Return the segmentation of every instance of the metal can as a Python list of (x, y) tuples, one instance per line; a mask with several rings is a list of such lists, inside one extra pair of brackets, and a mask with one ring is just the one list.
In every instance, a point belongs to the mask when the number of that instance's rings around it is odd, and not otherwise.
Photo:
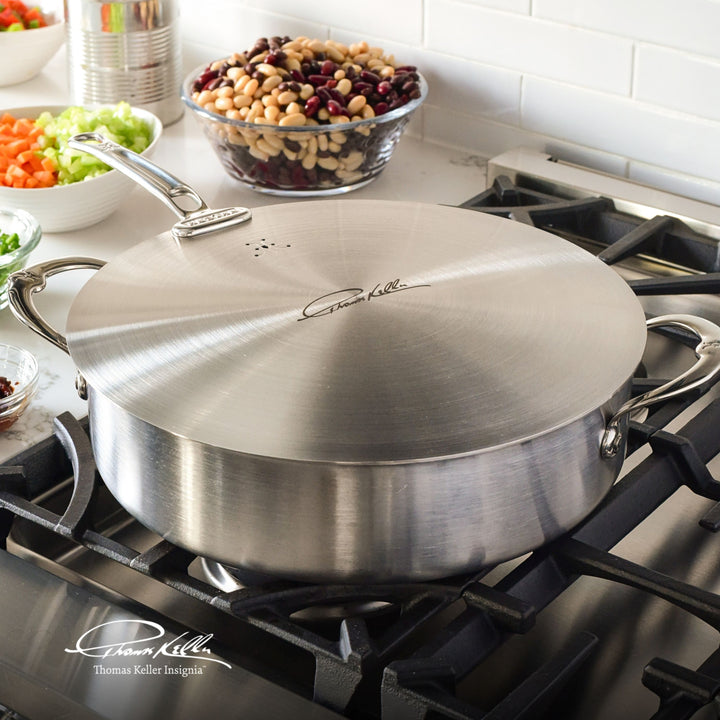
[(115, 103), (123, 100), (154, 113), (166, 125), (176, 121), (182, 116), (183, 106), (180, 99), (181, 71), (181, 57), (179, 27), (179, 0), (116, 0), (112, 2), (101, 2), (97, 0), (64, 0), (67, 29), (68, 79), (72, 101), (78, 105)]

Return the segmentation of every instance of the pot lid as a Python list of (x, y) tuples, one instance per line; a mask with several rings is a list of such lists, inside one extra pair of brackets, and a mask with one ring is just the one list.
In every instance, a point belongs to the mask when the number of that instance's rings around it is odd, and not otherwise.
[(117, 256), (91, 278), (78, 295), (68, 317), (67, 338), (71, 354), (91, 388), (140, 419), (175, 434), (217, 447), (263, 456), (307, 461), (386, 462), (433, 458), (478, 451), (524, 440), (563, 426), (605, 404), (631, 376), (644, 350), (646, 334), (643, 310), (633, 293), (614, 271), (585, 250), (537, 228), (470, 210), (411, 202), (335, 199), (287, 203), (254, 209), (252, 219), (239, 227), (179, 243), (167, 233), (148, 240)]

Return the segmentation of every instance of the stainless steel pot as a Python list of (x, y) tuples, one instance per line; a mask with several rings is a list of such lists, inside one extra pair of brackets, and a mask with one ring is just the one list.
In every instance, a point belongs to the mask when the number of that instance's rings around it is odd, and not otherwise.
[[(682, 315), (653, 319), (648, 326), (681, 326), (698, 336), (698, 363), (682, 376), (640, 398), (630, 399), (630, 382), (646, 343), (646, 325), (640, 303), (616, 273), (584, 250), (535, 228), (471, 211), (417, 203), (334, 199), (211, 212), (185, 184), (127, 151), (84, 135), (75, 141), (157, 194), (183, 219), (171, 232), (150, 238), (108, 262), (75, 257), (34, 266), (11, 277), (9, 295), (13, 311), (24, 323), (70, 353), (86, 383), (93, 449), (102, 478), (123, 506), (161, 536), (202, 556), (255, 571), (314, 581), (386, 581), (437, 578), (473, 569), (522, 554), (566, 532), (598, 504), (617, 477), (624, 456), (627, 416), (635, 409), (714, 382), (720, 373), (720, 328), (707, 321)], [(41, 319), (31, 299), (50, 275), (79, 267), (101, 267), (81, 290), (69, 311), (66, 339)]]

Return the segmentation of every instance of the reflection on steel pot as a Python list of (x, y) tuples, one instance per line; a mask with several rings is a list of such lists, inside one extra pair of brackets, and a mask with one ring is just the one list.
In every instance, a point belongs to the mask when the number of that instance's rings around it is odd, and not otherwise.
[[(137, 181), (161, 196), (183, 219), (174, 232), (149, 238), (102, 266), (80, 291), (69, 312), (66, 339), (46, 325), (31, 299), (53, 272), (102, 262), (75, 258), (38, 265), (11, 277), (12, 311), (32, 328), (68, 350), (87, 384), (92, 442), (99, 470), (111, 491), (132, 514), (165, 538), (196, 553), (235, 566), (291, 578), (327, 581), (419, 580), (455, 574), (522, 554), (561, 534), (587, 515), (607, 493), (622, 465), (629, 411), (715, 381), (720, 373), (720, 328), (698, 317), (668, 316), (650, 324), (680, 326), (698, 335), (698, 363), (683, 376), (641, 398), (630, 400), (630, 382), (647, 340), (641, 304), (615, 272), (584, 250), (535, 228), (467, 210), (408, 202), (349, 200), (309, 201), (248, 210), (210, 211), (185, 184), (143, 160)], [(81, 138), (77, 143), (131, 174), (137, 162), (128, 152)], [(175, 206), (177, 195), (194, 197), (198, 210), (189, 212)], [(209, 233), (207, 222), (229, 222), (241, 222)], [(199, 228), (205, 235), (188, 239)]]

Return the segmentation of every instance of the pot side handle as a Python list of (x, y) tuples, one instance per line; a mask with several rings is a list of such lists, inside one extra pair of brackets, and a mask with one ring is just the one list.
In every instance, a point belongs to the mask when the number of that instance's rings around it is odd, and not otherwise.
[(46, 285), (47, 278), (62, 272), (81, 269), (99, 269), (105, 265), (105, 261), (84, 257), (69, 257), (49, 261), (31, 266), (10, 275), (8, 279), (8, 294), (9, 306), (15, 317), (32, 330), (65, 352), (69, 354), (69, 348), (65, 337), (45, 320), (39, 312), (34, 302), (33, 295), (43, 290)]
[(700, 342), (694, 349), (698, 359), (696, 363), (681, 375), (661, 386), (629, 400), (616, 412), (607, 425), (601, 443), (601, 455), (605, 458), (612, 458), (617, 454), (624, 438), (620, 425), (621, 420), (628, 414), (656, 403), (699, 389), (705, 392), (720, 378), (720, 327), (706, 319), (689, 315), (678, 314), (660, 316), (647, 321), (647, 328), (651, 329), (664, 326), (678, 327), (696, 335)]

